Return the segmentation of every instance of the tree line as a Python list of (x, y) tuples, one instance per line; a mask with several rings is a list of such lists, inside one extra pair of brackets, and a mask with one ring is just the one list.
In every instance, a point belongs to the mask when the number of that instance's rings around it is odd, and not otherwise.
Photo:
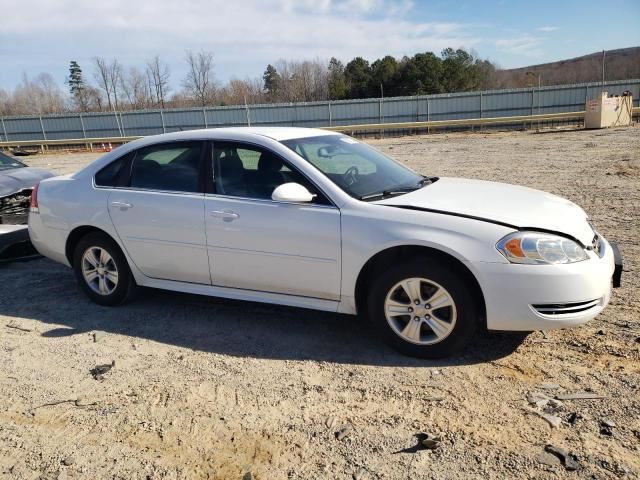
[(176, 90), (172, 84), (169, 65), (157, 55), (145, 62), (144, 66), (125, 67), (118, 59), (92, 58), (89, 76), (74, 59), (69, 63), (69, 73), (65, 81), (68, 91), (63, 91), (49, 73), (42, 73), (33, 78), (24, 75), (19, 85), (11, 92), (0, 89), (0, 114), (7, 115), (134, 110), (139, 109), (193, 107), (281, 102), (301, 102), (462, 91), (486, 87), (486, 70), (495, 68), (490, 62), (479, 60), (465, 50), (445, 49), (440, 57), (429, 51), (397, 60), (390, 55), (370, 63), (361, 57), (356, 57), (345, 65), (334, 57), (328, 63), (320, 60), (289, 61), (281, 60), (267, 66), (262, 77), (242, 79), (232, 78), (222, 86), (216, 79), (213, 53), (208, 51), (186, 52), (185, 57), (187, 72)]
[(545, 65), (502, 71), (494, 63), (466, 50), (447, 48), (437, 55), (431, 51), (398, 58), (388, 55), (371, 62), (359, 56), (344, 64), (335, 57), (326, 62), (319, 59), (299, 61), (281, 60), (267, 66), (261, 77), (241, 79), (232, 78), (223, 85), (216, 78), (213, 52), (208, 51), (186, 51), (184, 59), (187, 69), (177, 89), (172, 82), (170, 67), (157, 54), (140, 66), (125, 67), (118, 59), (92, 58), (89, 75), (74, 59), (69, 64), (69, 73), (65, 80), (67, 91), (63, 91), (50, 73), (42, 73), (31, 79), (25, 74), (13, 91), (0, 90), (0, 115), (42, 114), (72, 112), (114, 111), (160, 108), (175, 108), (283, 102), (301, 102), (417, 95), (532, 86), (536, 84), (538, 74), (546, 78), (545, 84), (598, 80), (599, 70), (596, 60), (589, 59), (590, 69), (582, 68), (580, 74), (570, 64), (563, 69), (555, 68), (545, 69)]

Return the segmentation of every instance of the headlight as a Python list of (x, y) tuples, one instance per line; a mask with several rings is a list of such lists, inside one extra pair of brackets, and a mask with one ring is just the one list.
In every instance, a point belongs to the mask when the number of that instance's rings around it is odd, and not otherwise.
[(589, 258), (584, 248), (574, 241), (559, 236), (534, 232), (516, 232), (506, 236), (497, 243), (496, 247), (511, 263), (528, 264), (565, 264), (579, 262)]

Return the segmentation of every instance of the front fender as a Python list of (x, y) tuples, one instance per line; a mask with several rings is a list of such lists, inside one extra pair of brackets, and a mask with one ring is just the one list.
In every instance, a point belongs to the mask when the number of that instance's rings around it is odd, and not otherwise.
[(366, 205), (368, 207), (342, 211), (342, 250), (343, 256), (341, 293), (343, 304), (340, 309), (346, 313), (355, 313), (355, 293), (358, 276), (368, 261), (379, 253), (391, 248), (401, 246), (419, 246), (438, 250), (455, 258), (467, 266), (474, 276), (478, 278), (475, 264), (479, 262), (500, 263), (508, 263), (495, 248), (496, 241), (515, 230), (508, 227), (471, 219), (435, 213), (407, 210), (379, 205)]

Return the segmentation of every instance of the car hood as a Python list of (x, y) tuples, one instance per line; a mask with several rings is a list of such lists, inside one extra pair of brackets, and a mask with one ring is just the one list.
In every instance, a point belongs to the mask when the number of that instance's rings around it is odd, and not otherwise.
[(474, 217), (481, 220), (504, 224), (521, 229), (530, 229), (551, 231), (561, 233), (577, 239), (585, 245), (591, 245), (595, 233), (587, 221), (587, 215), (579, 206), (563, 198), (544, 192), (530, 188), (494, 182), (455, 178), (441, 178), (435, 182), (413, 192), (375, 202), (384, 205), (422, 209), (463, 216)]
[(18, 168), (5, 170), (0, 170), (0, 196), (6, 196), (26, 188), (31, 188), (41, 180), (55, 176), (52, 172), (44, 169), (33, 167), (22, 167)]

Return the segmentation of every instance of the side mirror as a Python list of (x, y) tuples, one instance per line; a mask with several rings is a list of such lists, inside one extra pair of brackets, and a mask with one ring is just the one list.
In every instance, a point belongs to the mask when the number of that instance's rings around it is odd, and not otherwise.
[(272, 192), (272, 200), (280, 202), (297, 203), (308, 203), (312, 201), (314, 197), (305, 187), (297, 183), (286, 183), (279, 186)]

